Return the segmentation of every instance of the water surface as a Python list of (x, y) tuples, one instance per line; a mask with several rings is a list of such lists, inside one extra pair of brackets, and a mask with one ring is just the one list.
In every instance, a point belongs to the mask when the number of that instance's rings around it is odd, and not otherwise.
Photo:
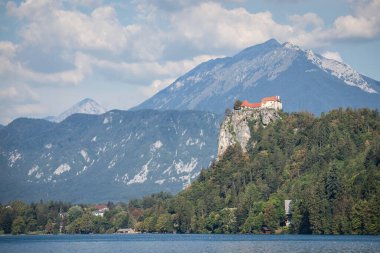
[(102, 252), (127, 253), (137, 252), (168, 253), (175, 252), (188, 253), (203, 252), (220, 253), (231, 252), (235, 253), (262, 252), (343, 252), (360, 252), (365, 253), (376, 252), (380, 252), (380, 236), (327, 236), (305, 235), (194, 235), (150, 234), (118, 235), (114, 234), (112, 235), (48, 235), (28, 236), (24, 235), (20, 236), (0, 236), (0, 252), (5, 253), (21, 252), (26, 253), (37, 253), (50, 252), (54, 253), (73, 252), (97, 253)]

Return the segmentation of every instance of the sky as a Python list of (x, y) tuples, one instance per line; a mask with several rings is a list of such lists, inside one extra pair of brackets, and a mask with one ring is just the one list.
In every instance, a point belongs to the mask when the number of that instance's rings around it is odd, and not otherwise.
[(137, 105), (172, 83), (176, 79), (202, 62), (219, 57), (232, 56), (245, 48), (274, 38), (281, 43), (290, 42), (330, 58), (345, 62), (360, 73), (380, 81), (380, 0), (222, 0), (218, 1), (184, 0), (132, 0), (128, 1), (92, 0), (20, 0), (14, 1), (0, 0), (0, 124), (7, 124), (19, 117), (43, 118), (47, 116), (59, 114), (84, 98), (92, 98), (109, 110), (114, 109), (126, 110)]

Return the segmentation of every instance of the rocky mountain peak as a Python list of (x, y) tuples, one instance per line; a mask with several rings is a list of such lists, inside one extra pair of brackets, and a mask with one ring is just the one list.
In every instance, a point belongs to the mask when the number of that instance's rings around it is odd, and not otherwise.
[(106, 111), (107, 110), (94, 100), (89, 98), (86, 98), (75, 104), (71, 107), (57, 116), (55, 117), (51, 117), (45, 118), (48, 120), (54, 122), (60, 122), (67, 118), (68, 117), (76, 113), (90, 114), (94, 115), (98, 115), (102, 114), (106, 112)]
[(318, 54), (288, 42), (281, 44), (273, 39), (264, 43), (246, 48), (234, 56), (216, 59), (201, 64), (179, 78), (172, 84), (138, 106), (133, 109), (151, 109), (200, 110), (221, 113), (227, 108), (231, 106), (236, 98), (256, 100), (274, 93), (279, 95), (285, 103), (284, 111), (290, 112), (307, 111), (317, 114), (341, 107), (359, 108), (363, 107), (380, 108), (380, 82), (362, 75), (347, 64), (326, 58)]

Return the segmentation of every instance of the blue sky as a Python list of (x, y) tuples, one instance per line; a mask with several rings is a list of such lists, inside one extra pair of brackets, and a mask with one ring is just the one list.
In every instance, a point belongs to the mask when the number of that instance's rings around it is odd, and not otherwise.
[(89, 0), (40, 0), (8, 1), (0, 0), (0, 124), (6, 124), (18, 117), (45, 117), (49, 115), (57, 115), (75, 103), (87, 97), (94, 99), (108, 109), (128, 109), (145, 100), (203, 61), (219, 57), (230, 56), (249, 46), (274, 38), (281, 42), (289, 41), (306, 49), (310, 49), (327, 57), (343, 61), (361, 73), (380, 81), (380, 0), (228, 0), (212, 1), (190, 0), (163, 0), (159, 1), (137, 0), (123, 1)]

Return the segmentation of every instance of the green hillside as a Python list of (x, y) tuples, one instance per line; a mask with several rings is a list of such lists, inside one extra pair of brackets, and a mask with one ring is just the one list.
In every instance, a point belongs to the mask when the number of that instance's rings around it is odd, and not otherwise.
[[(209, 169), (203, 170), (197, 180), (188, 188), (172, 198), (162, 198), (158, 195), (130, 202), (129, 210), (144, 210), (136, 220), (135, 228), (148, 232), (163, 232), (222, 233), (261, 233), (264, 228), (273, 232), (328, 234), (380, 234), (380, 119), (378, 111), (363, 109), (359, 110), (339, 109), (317, 117), (308, 113), (282, 114), (280, 119), (265, 128), (254, 122), (250, 122), (251, 130), (248, 152), (243, 154), (239, 145), (229, 148), (221, 159), (211, 165)], [(292, 222), (290, 226), (283, 226), (285, 217), (284, 202), (287, 198), (292, 200)]]
[[(67, 203), (53, 202), (25, 204), (16, 200), (6, 205), (0, 205), (0, 233), (114, 233), (118, 228), (132, 227), (141, 232), (180, 233), (302, 233), (327, 234), (380, 234), (380, 117), (376, 110), (336, 110), (317, 118), (308, 113), (284, 114), (274, 122), (263, 128), (259, 120), (248, 120), (251, 131), (251, 138), (248, 143), (247, 152), (243, 153), (239, 145), (230, 147), (218, 161), (213, 163), (208, 169), (202, 170), (196, 181), (174, 197), (164, 192), (131, 201), (127, 204), (109, 202), (103, 217), (94, 215), (95, 205), (74, 206)], [(292, 200), (292, 215), (290, 226), (285, 226), (285, 200)]]

